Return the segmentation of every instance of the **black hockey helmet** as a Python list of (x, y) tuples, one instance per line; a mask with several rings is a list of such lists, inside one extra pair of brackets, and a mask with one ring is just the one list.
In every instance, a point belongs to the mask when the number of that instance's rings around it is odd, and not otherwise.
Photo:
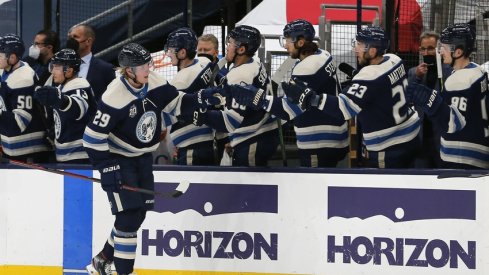
[(129, 43), (123, 47), (118, 56), (118, 62), (121, 67), (135, 67), (140, 66), (152, 61), (152, 59), (149, 51), (142, 46), (136, 43)]
[(8, 34), (3, 36), (0, 42), (0, 52), (4, 53), (8, 56), (13, 53), (15, 53), (19, 60), (23, 55), (25, 51), (24, 43), (20, 37), (14, 34)]
[(243, 46), (246, 48), (245, 54), (252, 56), (257, 51), (261, 44), (261, 35), (258, 29), (250, 26), (244, 25), (240, 25), (233, 29), (228, 35), (228, 39), (232, 37), (235, 41), (238, 47)]
[(177, 29), (168, 35), (167, 42), (165, 47), (166, 49), (171, 48), (175, 48), (176, 51), (179, 51), (181, 49), (186, 49), (190, 53), (195, 53), (197, 46), (197, 37), (195, 33), (192, 29), (185, 27)]
[(377, 26), (370, 26), (362, 29), (357, 33), (356, 37), (356, 41), (365, 43), (368, 47), (372, 47), (377, 48), (378, 52), (384, 53), (388, 49), (389, 45), (389, 40), (384, 30)]
[(452, 51), (460, 47), (464, 52), (465, 56), (467, 56), (475, 50), (475, 32), (471, 29), (469, 24), (463, 23), (459, 23), (457, 24), (451, 25), (447, 27), (441, 32), (440, 39), (441, 43), (450, 45), (454, 48), (451, 49)]
[(301, 19), (297, 19), (289, 23), (284, 27), (283, 32), (283, 36), (292, 38), (296, 42), (297, 38), (302, 37), (306, 40), (309, 41), (313, 41), (315, 35), (315, 31), (314, 28), (311, 23), (305, 20)]
[(73, 68), (75, 72), (79, 72), (81, 63), (81, 59), (77, 52), (74, 50), (69, 48), (65, 48), (55, 53), (50, 62), (50, 69), (52, 65), (63, 65), (64, 72), (65, 71), (66, 71), (68, 67), (69, 67)]

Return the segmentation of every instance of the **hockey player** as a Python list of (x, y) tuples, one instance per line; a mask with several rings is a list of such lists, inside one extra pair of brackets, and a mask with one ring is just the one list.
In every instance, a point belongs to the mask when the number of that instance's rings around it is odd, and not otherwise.
[[(348, 150), (348, 125), (346, 120), (331, 116), (315, 108), (303, 111), (295, 104), (285, 99), (266, 95), (262, 89), (260, 97), (255, 97), (255, 93), (249, 91), (250, 86), (246, 87), (235, 84), (231, 89), (233, 96), (238, 103), (257, 109), (263, 109), (282, 119), (294, 121), (294, 129), (296, 134), (301, 166), (310, 167), (335, 167), (340, 160), (344, 158)], [(282, 46), (287, 49), (290, 56), (295, 59), (299, 59), (292, 71), (292, 78), (303, 81), (307, 87), (317, 91), (323, 91), (329, 95), (336, 96), (339, 89), (336, 79), (336, 68), (329, 52), (318, 49), (317, 44), (313, 42), (315, 31), (311, 23), (302, 19), (298, 19), (291, 22), (285, 26), (281, 40)]]
[[(197, 49), (197, 56), (201, 57), (205, 57), (209, 58), (214, 66), (212, 75), (214, 79), (214, 83), (217, 85), (220, 84), (225, 75), (229, 72), (226, 66), (222, 66), (222, 68), (217, 67), (219, 60), (219, 45), (217, 37), (212, 34), (204, 34), (198, 38)], [(221, 160), (225, 151), (229, 155), (232, 151), (227, 133), (223, 133), (215, 131), (215, 150), (216, 160)]]
[(327, 94), (317, 94), (313, 89), (306, 87), (302, 81), (298, 80), (283, 84), (284, 90), (289, 100), (299, 104), (301, 108), (306, 110), (316, 108), (327, 114), (346, 120), (356, 116), (363, 128), (363, 141), (368, 151), (369, 166), (381, 168), (403, 168), (412, 166), (415, 155), (415, 149), (418, 145), (417, 135), (419, 131), (419, 118), (417, 112), (409, 108), (406, 102), (404, 92), (408, 82), (402, 61), (398, 56), (391, 54), (384, 54), (388, 47), (389, 41), (386, 36), (384, 30), (378, 27), (366, 27), (358, 32), (353, 45), (359, 64), (363, 67), (352, 80), (352, 86), (345, 90), (338, 97)]
[(152, 64), (150, 52), (135, 42), (124, 46), (118, 57), (122, 76), (113, 80), (101, 98), (95, 116), (85, 129), (83, 144), (94, 167), (100, 171), (102, 188), (107, 194), (115, 220), (114, 226), (102, 251), (92, 259), (91, 263), (87, 268), (90, 274), (111, 274), (110, 267), (113, 260), (118, 275), (132, 274), (136, 254), (137, 232), (145, 217), (146, 211), (153, 208), (154, 196), (120, 189), (120, 183), (150, 190), (154, 190), (154, 180), (152, 172), (152, 152), (158, 147), (161, 128), (162, 112), (177, 116), (184, 112), (192, 113), (197, 108), (205, 109), (207, 105), (219, 104), (220, 100), (214, 97), (215, 90), (203, 90), (191, 95), (178, 91), (161, 76), (149, 70)]
[[(266, 166), (268, 161), (275, 152), (279, 142), (278, 135), (277, 124), (274, 118), (264, 110), (254, 110), (243, 105), (239, 105), (233, 98), (227, 98), (224, 110), (207, 110), (207, 112), (196, 112), (194, 115), (194, 123), (198, 125), (206, 124), (220, 132), (228, 132), (233, 149), (233, 166)], [(229, 71), (224, 80), (224, 85), (243, 84), (250, 84), (258, 88), (265, 89), (269, 80), (264, 65), (257, 59), (253, 56), (260, 46), (261, 40), (260, 32), (255, 28), (241, 24), (231, 31), (227, 38), (227, 50), (225, 58), (231, 65)]]
[(441, 131), (440, 154), (443, 168), (474, 169), (489, 169), (489, 134), (487, 110), (488, 100), (487, 73), (478, 65), (470, 61), (470, 55), (474, 50), (475, 34), (470, 28), (468, 24), (455, 24), (444, 29), (441, 34), (439, 47), (444, 63), (449, 64), (453, 68), (453, 72), (446, 80), (442, 91), (431, 89), (421, 84), (414, 83), (410, 84), (407, 90), (414, 104), (421, 107), (428, 116)]
[(90, 118), (93, 117), (96, 107), (93, 92), (87, 80), (82, 78), (77, 77), (81, 62), (79, 55), (72, 49), (63, 49), (54, 55), (49, 64), (49, 70), (52, 75), (52, 83), (46, 83), (47, 85), (39, 88), (35, 91), (34, 96), (43, 106), (52, 107), (55, 132), (55, 142), (56, 160), (60, 162), (81, 163), (89, 163), (88, 156), (83, 147), (82, 140), (85, 128)]
[(0, 69), (3, 70), (0, 81), (0, 137), (4, 154), (11, 159), (23, 161), (44, 162), (49, 162), (49, 157), (52, 153), (50, 144), (47, 140), (45, 128), (42, 121), (42, 116), (38, 108), (34, 105), (33, 98), (35, 76), (35, 72), (25, 63), (20, 60), (25, 50), (23, 42), (18, 36), (13, 34), (1, 37), (0, 42)]
[[(180, 91), (191, 94), (210, 86), (212, 70), (212, 64), (208, 58), (204, 57), (196, 57), (197, 38), (193, 30), (189, 28), (180, 28), (169, 34), (166, 45), (167, 52), (171, 59), (172, 65), (178, 67), (178, 72), (169, 83)], [(176, 122), (171, 127), (170, 137), (177, 148), (177, 164), (182, 165), (215, 165), (213, 143), (214, 137), (213, 130), (206, 125), (196, 126), (192, 124), (192, 114), (185, 116), (181, 115), (177, 118), (164, 114), (167, 127), (171, 123)]]

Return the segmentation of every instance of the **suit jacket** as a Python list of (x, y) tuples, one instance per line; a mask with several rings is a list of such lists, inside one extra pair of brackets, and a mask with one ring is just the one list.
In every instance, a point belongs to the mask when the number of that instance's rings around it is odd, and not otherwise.
[(95, 100), (98, 102), (101, 96), (105, 91), (107, 87), (110, 83), (115, 77), (115, 71), (112, 66), (113, 65), (101, 59), (92, 56), (90, 63), (89, 69), (87, 75), (87, 79), (91, 86), (93, 90), (95, 96)]

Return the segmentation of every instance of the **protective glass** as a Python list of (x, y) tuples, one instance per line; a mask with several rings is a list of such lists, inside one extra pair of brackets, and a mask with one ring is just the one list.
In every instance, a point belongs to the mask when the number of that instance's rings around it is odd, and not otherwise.
[(362, 50), (360, 51), (366, 52), (368, 49), (368, 45), (365, 44), (365, 43), (357, 41), (356, 39), (352, 39), (351, 42), (352, 49), (355, 53), (358, 49), (358, 51)]
[(454, 45), (446, 44), (439, 42), (437, 44), (437, 49), (440, 54), (441, 54), (445, 52), (450, 53), (455, 51), (455, 47)]
[(131, 67), (134, 73), (146, 73), (150, 71), (154, 70), (154, 65), (152, 59), (151, 61), (145, 64), (139, 66), (133, 67)]
[(49, 72), (52, 73), (54, 71), (64, 71), (64, 66), (61, 64), (54, 64), (51, 62), (50, 61), (48, 68)]
[(286, 48), (287, 44), (293, 43), (297, 42), (295, 40), (289, 37), (286, 37), (282, 35), (282, 36), (279, 37), (279, 42), (281, 47)]
[(177, 53), (177, 49), (176, 48), (168, 47), (170, 48), (166, 48), (166, 51), (167, 55), (175, 55)]
[(228, 35), (226, 39), (226, 43), (227, 47), (228, 47), (232, 45), (233, 47), (238, 48), (240, 45), (233, 39)]

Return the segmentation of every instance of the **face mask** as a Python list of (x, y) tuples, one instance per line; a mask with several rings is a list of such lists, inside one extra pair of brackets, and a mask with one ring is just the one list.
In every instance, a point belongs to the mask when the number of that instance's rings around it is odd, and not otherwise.
[(29, 49), (29, 56), (32, 58), (37, 60), (38, 59), (40, 54), (40, 50), (37, 46), (31, 45)]
[(423, 62), (429, 65), (435, 65), (436, 60), (436, 56), (432, 55), (427, 55), (423, 56)]

